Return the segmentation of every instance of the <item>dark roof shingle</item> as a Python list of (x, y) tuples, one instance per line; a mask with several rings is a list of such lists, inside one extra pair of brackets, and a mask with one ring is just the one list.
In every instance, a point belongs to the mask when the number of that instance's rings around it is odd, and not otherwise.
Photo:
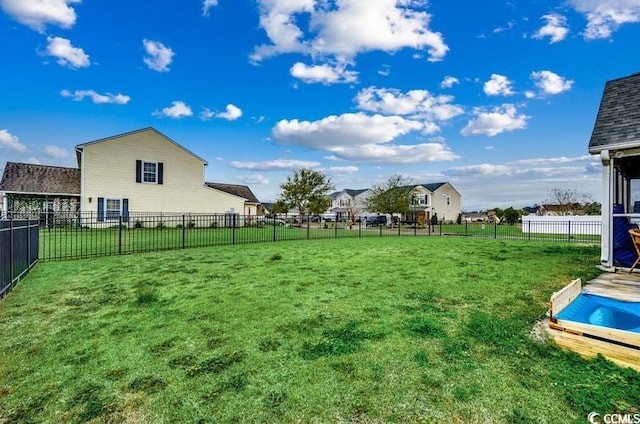
[(640, 72), (630, 76), (606, 82), (594, 127), (589, 144), (589, 152), (596, 153), (610, 147), (623, 147), (627, 148), (640, 146)]
[(0, 182), (0, 191), (15, 193), (44, 194), (53, 194), (80, 195), (80, 170), (76, 168), (70, 168), (11, 162), (7, 162), (5, 166), (2, 178)]
[(245, 185), (240, 185), (219, 183), (209, 182), (205, 182), (205, 185), (209, 187), (246, 199), (246, 201), (253, 203), (261, 203), (256, 197), (249, 187)]

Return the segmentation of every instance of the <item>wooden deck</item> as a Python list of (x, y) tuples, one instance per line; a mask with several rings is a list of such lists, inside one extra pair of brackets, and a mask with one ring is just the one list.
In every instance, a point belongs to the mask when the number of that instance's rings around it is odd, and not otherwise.
[(565, 307), (582, 291), (623, 301), (640, 302), (640, 274), (614, 273), (605, 272), (581, 287), (581, 282), (577, 280), (572, 281), (569, 285), (552, 296), (550, 308), (550, 317), (545, 323), (545, 328), (551, 340), (564, 349), (575, 351), (583, 357), (590, 358), (600, 354), (622, 367), (628, 367), (640, 372), (640, 334), (632, 332), (555, 319), (556, 314)]

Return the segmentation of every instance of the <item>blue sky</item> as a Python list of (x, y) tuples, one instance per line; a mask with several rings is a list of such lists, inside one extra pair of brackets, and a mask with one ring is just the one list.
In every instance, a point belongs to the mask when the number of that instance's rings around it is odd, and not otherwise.
[(330, 177), (336, 188), (368, 188), (398, 173), (418, 183), (449, 181), (462, 193), (464, 210), (543, 203), (553, 188), (568, 188), (588, 192), (599, 202), (601, 194), (601, 168), (597, 157), (589, 157), (587, 147), (605, 81), (640, 72), (640, 0), (494, 1), (360, 0), (184, 0), (179, 2), (68, 0), (0, 0), (0, 93), (0, 168), (6, 160), (76, 167), (74, 145), (151, 126), (210, 162), (206, 180), (249, 185), (262, 202), (274, 201), (285, 178), (302, 165), (318, 169)]

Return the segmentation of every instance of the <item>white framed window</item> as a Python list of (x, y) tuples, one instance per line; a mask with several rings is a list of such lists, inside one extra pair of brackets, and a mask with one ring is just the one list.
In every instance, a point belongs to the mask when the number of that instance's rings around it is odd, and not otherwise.
[(158, 166), (157, 162), (150, 162), (142, 161), (143, 177), (143, 183), (151, 183), (156, 184), (158, 181)]
[(117, 199), (105, 198), (105, 220), (118, 220), (122, 213), (122, 199)]

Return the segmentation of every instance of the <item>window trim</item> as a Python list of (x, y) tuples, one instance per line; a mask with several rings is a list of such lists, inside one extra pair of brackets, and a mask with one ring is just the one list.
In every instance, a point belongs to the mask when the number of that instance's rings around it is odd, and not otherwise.
[[(121, 215), (122, 217), (123, 214), (123, 198), (108, 197), (104, 197), (104, 221), (118, 221)], [(119, 203), (119, 208), (118, 213), (115, 217), (111, 216), (109, 216), (107, 205), (108, 205), (109, 201), (118, 201)]]
[[(159, 168), (158, 163), (160, 162), (155, 161), (151, 161), (141, 160), (141, 183), (144, 184), (158, 184), (159, 178)], [(155, 167), (155, 171), (153, 172), (154, 176), (154, 181), (146, 181), (145, 177), (147, 173), (148, 172), (144, 169), (146, 164), (153, 164)]]

